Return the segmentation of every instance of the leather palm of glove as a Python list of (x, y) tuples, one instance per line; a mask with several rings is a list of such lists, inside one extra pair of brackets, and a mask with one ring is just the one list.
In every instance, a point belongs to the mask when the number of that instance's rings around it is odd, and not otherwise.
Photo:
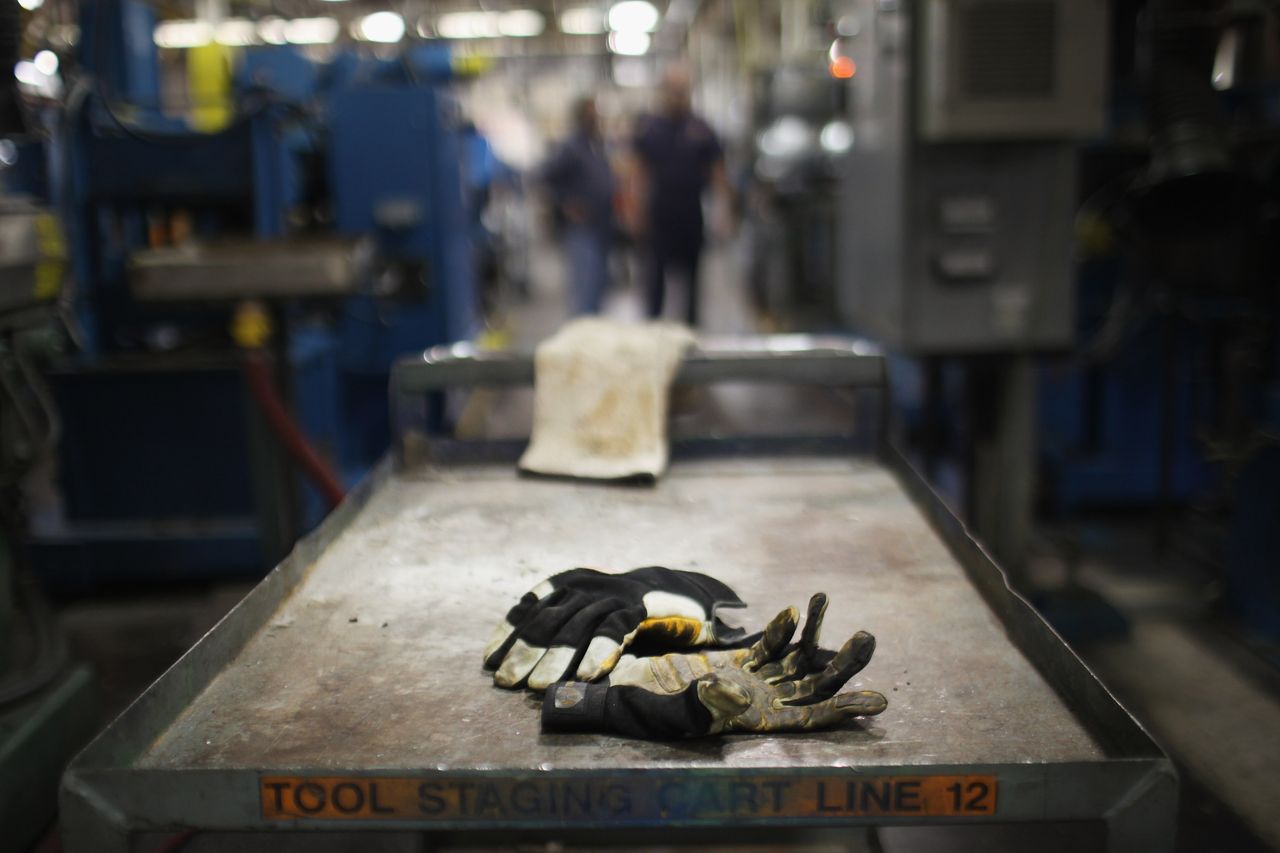
[(554, 683), (569, 678), (592, 682), (610, 673), (628, 647), (640, 639), (655, 640), (682, 649), (740, 641), (746, 632), (726, 625), (715, 618), (718, 608), (746, 606), (734, 591), (721, 582), (703, 574), (648, 566), (616, 575), (584, 568), (559, 573), (531, 590), (510, 610), (484, 650), (484, 667), (495, 671), (494, 681), (499, 687), (516, 688), (524, 685), (540, 691)]
[(642, 658), (628, 656), (622, 659), (608, 680), (595, 684), (568, 682), (554, 685), (543, 700), (543, 731), (607, 732), (649, 739), (674, 739), (738, 731), (755, 733), (815, 730), (830, 727), (852, 717), (878, 715), (888, 706), (884, 695), (870, 691), (838, 693), (848, 680), (867, 665), (875, 649), (874, 636), (860, 630), (836, 653), (821, 648), (817, 642), (828, 597), (820, 592), (810, 600), (808, 618), (799, 643), (789, 645), (799, 618), (795, 607), (780, 612), (751, 647)]

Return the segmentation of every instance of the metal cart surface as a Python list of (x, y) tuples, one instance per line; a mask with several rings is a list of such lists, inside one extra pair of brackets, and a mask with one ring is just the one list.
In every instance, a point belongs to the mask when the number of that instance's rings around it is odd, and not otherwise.
[[(671, 470), (655, 487), (611, 486), (519, 477), (513, 465), (519, 442), (442, 440), (429, 436), (445, 390), (530, 384), (531, 358), (454, 349), (434, 350), (398, 364), (391, 385), (398, 449), (339, 509), (85, 750), (63, 777), (62, 824), (71, 851), (126, 851), (130, 831), (412, 829), (458, 833), (518, 830), (530, 837), (625, 828), (633, 841), (725, 826), (760, 837), (806, 827), (951, 823), (1102, 821), (1109, 850), (1172, 850), (1177, 783), (1170, 761), (1034, 611), (1007, 587), (1003, 574), (939, 499), (885, 441), (882, 419), (863, 403), (847, 437), (676, 441)], [(879, 690), (890, 699), (885, 714), (825, 732), (652, 743), (612, 737), (540, 734), (537, 696), (495, 688), (479, 662), (489, 632), (519, 595), (553, 572), (580, 565), (626, 568), (654, 564), (711, 572), (735, 588), (749, 604), (738, 620), (751, 629), (821, 589), (832, 599), (823, 635), (834, 646), (859, 628), (878, 636), (877, 654), (852, 687)], [(859, 344), (765, 339), (690, 355), (677, 377), (677, 385), (742, 380), (848, 389), (860, 399), (884, 393), (884, 360)]]

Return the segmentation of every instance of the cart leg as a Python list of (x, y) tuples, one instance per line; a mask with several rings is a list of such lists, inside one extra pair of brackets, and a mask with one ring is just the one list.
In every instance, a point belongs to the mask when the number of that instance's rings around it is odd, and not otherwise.
[(1150, 851), (1154, 853), (1171, 853), (1175, 847), (1178, 789), (1177, 775), (1171, 767), (1155, 770), (1139, 782), (1125, 798), (1107, 816), (1107, 853), (1121, 853), (1125, 851)]
[(1036, 382), (1038, 375), (1033, 358), (1020, 354), (1000, 367), (987, 372), (971, 371), (971, 383), (985, 390), (982, 394), (971, 388), (978, 425), (973, 451), (970, 488), (971, 519), (979, 539), (991, 550), (1016, 590), (1025, 591), (1027, 553), (1031, 529), (1035, 490), (1036, 450)]
[(59, 827), (63, 848), (68, 853), (129, 853), (129, 833), (122, 820), (118, 820), (115, 809), (98, 797), (96, 793), (70, 771), (64, 777), (59, 803)]

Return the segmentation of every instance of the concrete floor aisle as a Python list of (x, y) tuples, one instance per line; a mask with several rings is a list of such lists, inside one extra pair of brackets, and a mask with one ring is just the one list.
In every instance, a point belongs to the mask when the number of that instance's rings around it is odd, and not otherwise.
[[(569, 319), (567, 274), (561, 254), (554, 243), (542, 239), (535, 242), (530, 251), (529, 298), (518, 305), (501, 308), (497, 313), (506, 325), (511, 344), (517, 349), (530, 349)], [(756, 324), (741, 271), (742, 248), (736, 241), (723, 241), (710, 244), (703, 256), (700, 274), (701, 287), (699, 331), (710, 334), (741, 334), (755, 332)], [(642, 268), (635, 252), (629, 248), (616, 250), (611, 264), (612, 279), (604, 301), (602, 316), (625, 322), (639, 322), (645, 318), (644, 299), (640, 282)], [(682, 316), (687, 297), (686, 284), (677, 280), (669, 282), (665, 316), (673, 320)]]

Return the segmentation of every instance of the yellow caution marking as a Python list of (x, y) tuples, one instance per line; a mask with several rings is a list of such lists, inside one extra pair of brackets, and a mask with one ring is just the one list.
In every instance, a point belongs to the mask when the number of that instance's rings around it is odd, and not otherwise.
[(34, 297), (40, 301), (48, 301), (56, 298), (61, 291), (65, 272), (67, 251), (64, 236), (58, 219), (53, 214), (42, 214), (36, 218), (35, 225), (39, 258), (35, 270)]

